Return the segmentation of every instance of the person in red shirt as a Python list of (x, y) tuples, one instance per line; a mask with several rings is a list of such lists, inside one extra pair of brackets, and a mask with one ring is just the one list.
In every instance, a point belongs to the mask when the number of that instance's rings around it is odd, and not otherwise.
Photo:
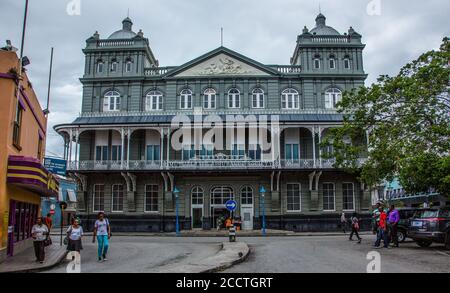
[(384, 210), (380, 205), (379, 209), (380, 215), (380, 219), (378, 225), (377, 235), (377, 239), (375, 243), (375, 248), (380, 248), (381, 242), (383, 238), (384, 248), (389, 248), (388, 234), (387, 229), (387, 218), (388, 216)]

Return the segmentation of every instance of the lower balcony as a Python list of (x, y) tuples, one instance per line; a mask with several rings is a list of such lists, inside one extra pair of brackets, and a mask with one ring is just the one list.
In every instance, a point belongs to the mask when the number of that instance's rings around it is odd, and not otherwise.
[[(320, 169), (334, 169), (335, 159), (319, 159), (317, 160), (309, 159), (266, 161), (247, 159), (242, 159), (200, 159), (182, 160), (160, 161), (147, 161), (143, 160), (129, 161), (74, 161), (69, 163), (68, 170), (71, 171), (153, 171), (164, 170), (168, 171), (185, 170), (190, 171), (205, 170), (255, 170), (272, 169), (295, 170)], [(359, 164), (364, 163), (365, 159), (360, 159)]]

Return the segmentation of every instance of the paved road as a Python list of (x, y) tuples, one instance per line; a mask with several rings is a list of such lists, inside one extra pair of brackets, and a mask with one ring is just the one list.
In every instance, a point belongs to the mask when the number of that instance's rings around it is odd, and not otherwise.
[[(362, 244), (349, 241), (347, 237), (314, 237), (286, 237), (264, 238), (251, 238), (245, 239), (252, 252), (246, 262), (233, 267), (225, 272), (230, 273), (244, 273), (248, 272), (267, 273), (284, 273), (288, 272), (295, 273), (313, 273), (317, 272), (330, 273), (365, 273), (370, 261), (366, 259), (368, 252), (373, 251), (372, 244), (373, 236), (366, 236)], [(406, 242), (399, 248), (375, 250), (381, 254), (381, 273), (413, 273), (450, 272), (450, 252), (444, 250), (443, 245), (435, 245), (426, 249), (421, 248), (412, 242)]]
[[(91, 242), (91, 237), (86, 237), (83, 242), (84, 249), (81, 254), (81, 272), (86, 273), (138, 273), (147, 272), (168, 264), (177, 263), (182, 263), (198, 259), (202, 259), (215, 254), (220, 250), (220, 244), (225, 240), (221, 238), (204, 239), (200, 238), (151, 237), (126, 237), (119, 236), (111, 238), (110, 249), (108, 253), (108, 261), (101, 263), (97, 262), (97, 246)], [(46, 272), (55, 273), (66, 273), (66, 267), (68, 263), (64, 263), (59, 266)]]
[[(372, 245), (373, 235), (366, 236), (361, 245), (348, 241), (346, 236), (276, 237), (256, 237), (252, 238), (242, 237), (237, 240), (248, 243), (252, 251), (247, 261), (226, 271), (228, 273), (243, 273), (254, 272), (258, 273), (313, 272), (341, 273), (346, 272), (365, 273), (369, 262), (366, 258), (368, 252), (373, 251)], [(177, 238), (173, 237), (122, 237), (117, 236), (112, 239), (108, 262), (96, 263), (96, 246), (85, 239), (85, 248), (82, 252), (82, 272), (145, 272), (152, 271), (164, 265), (176, 263), (184, 264), (216, 254), (222, 242), (228, 238), (218, 237)], [(450, 252), (444, 250), (443, 245), (435, 245), (426, 249), (421, 248), (411, 241), (402, 245), (400, 249), (377, 250), (381, 255), (381, 272), (390, 273), (450, 272)], [(49, 272), (66, 272), (66, 263)]]

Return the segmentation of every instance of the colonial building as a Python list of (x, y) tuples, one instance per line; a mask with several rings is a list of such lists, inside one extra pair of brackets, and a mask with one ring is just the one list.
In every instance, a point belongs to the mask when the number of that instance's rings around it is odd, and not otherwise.
[(32, 246), (31, 229), (40, 213), (40, 205), (42, 197), (58, 197), (58, 183), (55, 177), (44, 168), (42, 164), (45, 149), (47, 126), (47, 116), (40, 105), (31, 82), (28, 78), (24, 68), (21, 75), (19, 67), (20, 61), (16, 53), (16, 49), (9, 44), (5, 47), (0, 49), (0, 98), (2, 102), (0, 109), (0, 238), (0, 262)]
[[(131, 19), (127, 18), (123, 21), (123, 28), (105, 39), (96, 33), (85, 42), (85, 73), (81, 79), (83, 90), (81, 116), (69, 124), (59, 125), (54, 128), (65, 138), (65, 156), (70, 159), (68, 170), (78, 181), (78, 213), (89, 227), (98, 211), (105, 211), (118, 231), (174, 231), (177, 209), (182, 229), (215, 228), (217, 217), (228, 214), (224, 205), (228, 199), (235, 199), (239, 205), (234, 215), (242, 218), (244, 230), (261, 228), (262, 212), (264, 208), (268, 228), (302, 231), (337, 229), (338, 220), (342, 212), (364, 214), (370, 207), (370, 193), (354, 176), (334, 167), (332, 159), (324, 159), (323, 153), (328, 151), (318, 146), (330, 128), (338, 127), (344, 118), (335, 109), (344, 92), (363, 85), (367, 76), (364, 71), (362, 37), (352, 27), (343, 35), (326, 24), (326, 17), (320, 14), (312, 31), (305, 28), (297, 38), (295, 49), (288, 65), (266, 65), (224, 47), (220, 47), (180, 66), (161, 67), (142, 31), (133, 32)], [(201, 140), (210, 129), (234, 115), (268, 122), (269, 126), (258, 129), (272, 146), (268, 149), (260, 147), (260, 140), (251, 134), (251, 123), (238, 126), (230, 132), (240, 132), (245, 135), (224, 135), (230, 128), (228, 123), (223, 134), (216, 134), (210, 144)], [(173, 123), (174, 119), (186, 122), (193, 120), (192, 140), (186, 134), (180, 138), (178, 132), (181, 124)], [(218, 146), (219, 138), (226, 137), (223, 144)], [(210, 118), (215, 122), (201, 125)], [(182, 147), (175, 147), (174, 142), (180, 143)], [(261, 186), (267, 191), (260, 194)]]

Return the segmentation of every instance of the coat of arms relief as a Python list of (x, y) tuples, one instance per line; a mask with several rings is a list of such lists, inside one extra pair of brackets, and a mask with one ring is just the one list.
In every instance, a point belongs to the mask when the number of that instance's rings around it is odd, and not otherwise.
[(233, 60), (225, 56), (225, 57), (220, 58), (216, 61), (211, 63), (204, 68), (204, 69), (199, 71), (199, 74), (204, 75), (228, 74), (242, 74), (251, 73), (251, 71), (247, 70), (244, 69), (240, 64)]

